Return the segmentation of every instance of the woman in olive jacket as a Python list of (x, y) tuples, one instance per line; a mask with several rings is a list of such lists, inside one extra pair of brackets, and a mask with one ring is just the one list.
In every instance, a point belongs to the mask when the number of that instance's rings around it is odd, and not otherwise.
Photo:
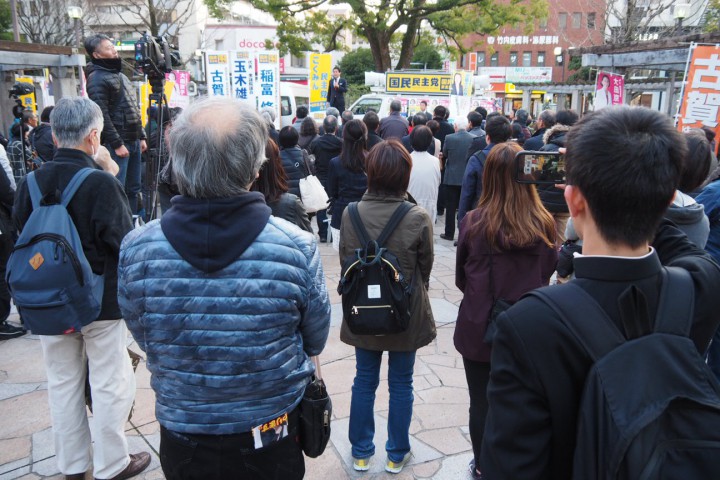
[[(408, 329), (401, 333), (382, 336), (356, 335), (351, 332), (344, 318), (341, 330), (341, 341), (356, 348), (356, 374), (352, 390), (349, 431), (355, 470), (368, 470), (370, 457), (375, 453), (373, 411), (383, 351), (389, 351), (389, 368), (388, 379), (390, 398), (389, 402), (387, 455), (386, 470), (398, 474), (410, 457), (409, 430), (413, 403), (412, 380), (416, 350), (430, 343), (436, 336), (435, 324), (426, 287), (428, 283), (434, 259), (432, 222), (424, 209), (414, 206), (405, 216), (385, 244), (386, 248), (397, 256), (403, 273), (412, 280), (411, 319)], [(368, 190), (358, 205), (358, 212), (370, 237), (376, 240), (394, 212), (405, 200), (412, 162), (410, 156), (398, 140), (390, 140), (377, 145), (368, 155), (366, 162)], [(346, 209), (342, 217), (340, 240), (340, 255), (341, 261), (355, 252), (361, 245)]]

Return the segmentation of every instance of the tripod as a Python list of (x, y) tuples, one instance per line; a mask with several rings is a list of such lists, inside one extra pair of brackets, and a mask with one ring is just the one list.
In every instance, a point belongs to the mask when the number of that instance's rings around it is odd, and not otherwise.
[(148, 143), (153, 135), (155, 139), (153, 147), (148, 149), (148, 160), (145, 168), (145, 184), (150, 184), (152, 187), (147, 195), (143, 195), (143, 203), (148, 221), (158, 218), (160, 201), (159, 194), (159, 184), (161, 171), (167, 162), (167, 155), (164, 136), (166, 119), (165, 116), (168, 111), (168, 103), (164, 91), (165, 78), (158, 75), (147, 75), (151, 86), (151, 93), (149, 96), (149, 104), (151, 111), (154, 106), (157, 112), (155, 131), (148, 131)]

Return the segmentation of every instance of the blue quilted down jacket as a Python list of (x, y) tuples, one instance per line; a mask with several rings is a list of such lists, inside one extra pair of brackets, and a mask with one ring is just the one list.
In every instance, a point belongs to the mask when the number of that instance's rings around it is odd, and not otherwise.
[[(155, 221), (126, 235), (121, 248), (119, 274), (119, 303), (128, 326), (141, 349), (147, 353), (147, 365), (152, 375), (151, 385), (156, 394), (156, 418), (165, 428), (184, 433), (223, 435), (246, 432), (297, 406), (314, 369), (307, 357), (319, 354), (324, 347), (329, 332), (330, 308), (320, 257), (312, 236), (283, 220), (271, 217), (241, 254), (221, 269), (210, 272), (195, 267), (178, 252), (164, 232), (166, 227)], [(196, 232), (188, 231), (186, 235), (205, 238)], [(171, 212), (179, 205), (173, 200)]]

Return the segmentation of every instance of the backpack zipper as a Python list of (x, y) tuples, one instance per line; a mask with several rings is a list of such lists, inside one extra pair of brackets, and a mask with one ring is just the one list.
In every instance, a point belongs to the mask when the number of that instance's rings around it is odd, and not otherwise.
[(357, 315), (359, 314), (358, 309), (388, 309), (392, 310), (394, 308), (390, 305), (378, 305), (376, 306), (353, 306), (352, 309), (352, 314)]
[(57, 251), (58, 246), (63, 250), (63, 262), (65, 262), (67, 258), (70, 258), (77, 279), (81, 286), (85, 284), (80, 263), (75, 253), (62, 236), (54, 234), (45, 233), (43, 234), (37, 235), (28, 242), (14, 247), (14, 251), (31, 246), (44, 240), (50, 240), (56, 243), (54, 254), (54, 259), (58, 260), (59, 257)]

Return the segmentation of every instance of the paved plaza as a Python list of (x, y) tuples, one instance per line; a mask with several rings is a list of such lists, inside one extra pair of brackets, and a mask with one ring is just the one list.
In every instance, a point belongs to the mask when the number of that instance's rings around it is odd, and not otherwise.
[[(351, 389), (355, 368), (354, 349), (340, 342), (341, 304), (336, 291), (340, 270), (338, 255), (329, 244), (319, 244), (332, 306), (332, 324), (326, 349), (321, 356), (322, 369), (333, 403), (332, 439), (325, 452), (319, 459), (306, 459), (306, 480), (381, 479), (469, 479), (467, 466), (472, 456), (467, 423), (469, 398), (461, 358), (454, 348), (452, 339), (457, 312), (462, 296), (454, 284), (456, 248), (450, 242), (439, 238), (443, 225), (441, 216), (435, 227), (435, 261), (430, 282), (430, 295), (437, 327), (437, 339), (417, 352), (414, 379), (415, 401), (410, 433), (414, 457), (399, 475), (384, 473), (386, 430), (386, 421), (388, 410), (387, 369), (385, 362), (375, 405), (376, 455), (372, 458), (369, 472), (361, 473), (353, 471), (348, 434)], [(38, 336), (27, 335), (0, 343), (0, 479), (63, 479), (56, 466), (47, 396), (46, 379)], [(159, 425), (154, 416), (155, 397), (150, 385), (150, 377), (143, 360), (137, 370), (137, 392), (132, 420), (126, 424), (131, 453), (144, 450), (152, 452), (152, 462), (146, 471), (134, 478), (152, 480), (164, 478), (159, 461)], [(127, 345), (138, 353), (142, 353), (129, 335)], [(14, 313), (9, 320), (17, 323), (18, 316)]]

